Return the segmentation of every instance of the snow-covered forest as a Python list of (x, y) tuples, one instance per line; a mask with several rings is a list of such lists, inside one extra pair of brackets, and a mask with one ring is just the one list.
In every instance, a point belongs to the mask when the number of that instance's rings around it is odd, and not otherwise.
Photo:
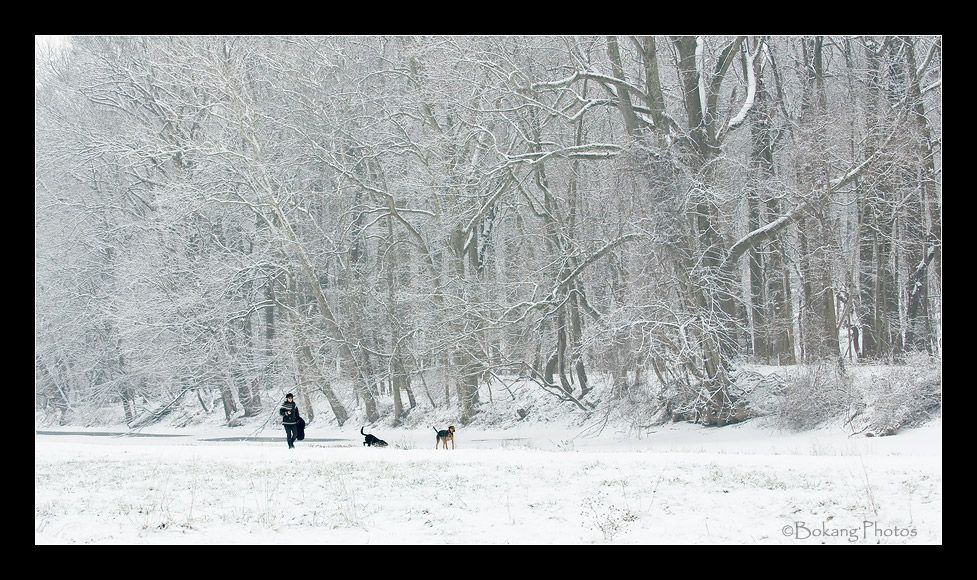
[[(763, 413), (800, 427), (873, 410), (872, 430), (883, 435), (932, 415), (942, 405), (942, 44), (939, 36), (299, 36), (84, 36), (35, 47), (35, 425), (148, 425), (178, 413), (184, 423), (260, 424), (291, 391), (309, 422), (356, 430), (361, 424), (407, 425), (422, 411), (462, 426), (487, 418), (499, 400), (515, 401), (514, 385), (584, 415), (610, 411), (643, 427), (676, 420), (723, 427)], [(852, 377), (865, 370), (883, 390), (852, 389)], [(529, 405), (511, 410), (520, 418), (538, 412)]]

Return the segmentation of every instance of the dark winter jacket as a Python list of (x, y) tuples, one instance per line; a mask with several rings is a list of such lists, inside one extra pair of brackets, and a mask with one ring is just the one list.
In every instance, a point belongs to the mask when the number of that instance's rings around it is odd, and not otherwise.
[(296, 404), (294, 401), (290, 402), (286, 400), (281, 406), (279, 411), (282, 418), (282, 425), (292, 425), (296, 424), (299, 417), (299, 412)]

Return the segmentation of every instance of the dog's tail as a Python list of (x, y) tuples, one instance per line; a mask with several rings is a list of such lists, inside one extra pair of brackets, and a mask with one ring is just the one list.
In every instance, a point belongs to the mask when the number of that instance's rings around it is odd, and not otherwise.
[(364, 435), (365, 437), (364, 429), (365, 428), (361, 426), (361, 435)]
[(440, 432), (436, 427), (432, 428), (434, 429), (436, 433)]

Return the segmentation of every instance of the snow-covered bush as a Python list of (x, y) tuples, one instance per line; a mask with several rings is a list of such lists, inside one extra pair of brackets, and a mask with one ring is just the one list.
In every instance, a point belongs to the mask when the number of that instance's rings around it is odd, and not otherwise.
[(782, 427), (794, 430), (800, 430), (812, 428), (827, 421), (842, 418), (846, 420), (860, 412), (863, 402), (855, 386), (854, 375), (836, 362), (826, 362), (799, 367), (797, 372), (785, 380), (776, 393), (771, 406), (771, 414)]
[(921, 355), (911, 357), (903, 364), (880, 367), (865, 382), (864, 390), (867, 407), (867, 424), (866, 433), (874, 435), (889, 435), (904, 427), (915, 427), (929, 419), (940, 415), (942, 411), (942, 361)]
[(746, 366), (735, 374), (735, 382), (752, 416), (770, 416), (779, 427), (794, 430), (808, 429), (833, 421), (839, 421), (854, 433), (864, 433), (868, 435), (888, 435), (904, 427), (914, 427), (940, 414), (942, 407), (942, 362), (924, 355), (909, 355), (899, 364), (851, 364), (844, 361), (836, 361), (777, 368), (773, 371)]

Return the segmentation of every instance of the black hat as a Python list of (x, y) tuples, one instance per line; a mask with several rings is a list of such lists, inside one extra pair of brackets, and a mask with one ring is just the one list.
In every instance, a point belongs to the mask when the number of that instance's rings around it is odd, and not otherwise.
[(293, 394), (292, 393), (288, 393), (287, 395), (286, 393), (286, 398), (293, 398)]

